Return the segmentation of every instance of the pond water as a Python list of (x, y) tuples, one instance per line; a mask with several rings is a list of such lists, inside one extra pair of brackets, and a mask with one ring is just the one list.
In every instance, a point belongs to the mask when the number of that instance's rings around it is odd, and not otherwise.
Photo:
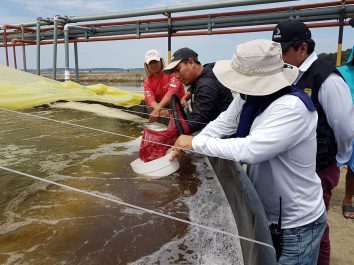
[[(0, 111), (0, 166), (8, 170), (0, 170), (0, 264), (214, 264), (243, 264), (239, 241), (237, 238), (158, 215), (144, 210), (146, 209), (238, 235), (237, 227), (224, 194), (213, 171), (205, 158), (195, 154), (187, 156), (181, 163), (180, 169), (172, 175), (158, 179), (147, 179), (133, 172), (129, 164), (138, 157), (139, 145), (144, 122), (118, 119), (113, 116), (95, 113), (95, 105), (87, 104), (91, 112), (60, 108), (56, 108), (55, 104), (51, 107), (39, 107), (18, 112)], [(110, 201), (47, 183), (10, 171), (14, 170), (45, 179), (114, 200)], [(141, 207), (139, 210), (116, 202), (121, 202)], [(54, 121), (63, 121), (86, 127), (79, 127)], [(46, 120), (37, 117), (51, 118)], [(138, 138), (133, 139), (124, 136)]]
[(114, 86), (117, 88), (123, 89), (128, 91), (133, 92), (143, 93), (144, 91), (144, 90), (143, 86)]

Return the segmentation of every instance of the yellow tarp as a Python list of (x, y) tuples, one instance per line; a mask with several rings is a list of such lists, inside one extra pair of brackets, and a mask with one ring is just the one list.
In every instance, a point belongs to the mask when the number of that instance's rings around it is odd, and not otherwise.
[(10, 109), (23, 109), (55, 102), (59, 100), (74, 101), (91, 101), (114, 104), (118, 106), (129, 107), (140, 104), (144, 97), (142, 94), (130, 92), (123, 90), (114, 89), (108, 86), (100, 84), (87, 86), (83, 86), (74, 82), (61, 82), (46, 78), (36, 75), (4, 66), (0, 66), (0, 107)]

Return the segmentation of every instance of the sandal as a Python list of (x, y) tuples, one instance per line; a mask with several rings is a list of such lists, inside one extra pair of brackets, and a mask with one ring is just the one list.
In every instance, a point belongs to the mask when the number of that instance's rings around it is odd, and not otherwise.
[[(342, 211), (343, 215), (346, 219), (354, 219), (354, 207), (350, 205), (343, 205), (342, 207)], [(352, 215), (347, 216), (346, 217), (345, 213), (349, 213)]]

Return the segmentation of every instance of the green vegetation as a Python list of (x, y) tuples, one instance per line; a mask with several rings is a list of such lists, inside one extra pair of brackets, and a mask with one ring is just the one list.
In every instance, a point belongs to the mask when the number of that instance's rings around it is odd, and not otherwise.
[[(330, 62), (334, 65), (336, 65), (337, 52), (333, 53), (322, 53), (318, 55), (318, 57), (329, 61)], [(342, 51), (341, 64), (342, 65), (346, 62), (351, 52), (351, 49), (346, 49), (348, 50)]]

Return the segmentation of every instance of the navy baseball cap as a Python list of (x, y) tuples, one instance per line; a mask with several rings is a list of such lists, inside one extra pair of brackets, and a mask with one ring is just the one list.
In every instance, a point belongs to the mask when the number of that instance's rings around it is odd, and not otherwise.
[(354, 29), (354, 18), (351, 18), (349, 21), (349, 25), (351, 25)]
[(185, 47), (178, 50), (173, 53), (170, 64), (166, 66), (163, 70), (164, 73), (169, 75), (173, 73), (174, 69), (182, 60), (187, 59), (191, 59), (198, 60), (198, 55), (196, 52), (189, 48)]
[(280, 43), (283, 51), (288, 49), (290, 47), (295, 43), (300, 41), (306, 41), (311, 39), (311, 32), (307, 26), (302, 22), (298, 20), (286, 20), (288, 21), (283, 21), (277, 24), (273, 31), (272, 39), (275, 43), (276, 42)]

